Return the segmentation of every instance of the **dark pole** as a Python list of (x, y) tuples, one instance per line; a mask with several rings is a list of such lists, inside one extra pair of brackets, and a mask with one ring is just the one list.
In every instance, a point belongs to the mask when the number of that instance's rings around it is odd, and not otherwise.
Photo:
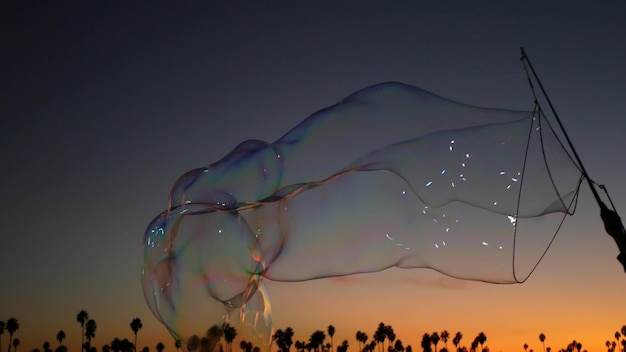
[(572, 151), (575, 158), (580, 168), (583, 175), (586, 179), (594, 197), (598, 203), (598, 205), (602, 208), (604, 205), (601, 200), (597, 191), (594, 186), (592, 181), (589, 177), (587, 172), (563, 125), (545, 90), (534, 69), (528, 57), (525, 52), (523, 47), (520, 47), (522, 56), (521, 59), (525, 61), (528, 65), (534, 77), (540, 88), (542, 93), (546, 100), (560, 128), (564, 135), (569, 146)]

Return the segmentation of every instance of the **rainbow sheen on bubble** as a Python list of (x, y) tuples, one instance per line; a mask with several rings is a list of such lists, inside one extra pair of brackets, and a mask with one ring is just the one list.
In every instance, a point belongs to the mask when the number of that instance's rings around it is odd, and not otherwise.
[(430, 268), (452, 277), (496, 283), (522, 282), (531, 274), (549, 246), (565, 215), (572, 214), (582, 176), (546, 121), (535, 111), (518, 111), (478, 107), (449, 100), (415, 87), (394, 82), (376, 85), (354, 93), (331, 107), (318, 111), (273, 143), (253, 140), (243, 142), (221, 160), (182, 175), (171, 190), (167, 208), (148, 225), (144, 240), (143, 286), (147, 304), (169, 331), (192, 349), (204, 350), (192, 342), (194, 335), (203, 336), (209, 327), (227, 322), (238, 329), (238, 337), (268, 350), (272, 329), (271, 301), (263, 281), (294, 282), (380, 271), (391, 267), (408, 268)]

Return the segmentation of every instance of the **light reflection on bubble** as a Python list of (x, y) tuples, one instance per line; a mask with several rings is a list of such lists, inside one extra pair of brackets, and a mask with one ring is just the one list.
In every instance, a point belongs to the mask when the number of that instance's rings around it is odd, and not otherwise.
[(236, 327), (239, 337), (267, 350), (272, 329), (271, 303), (264, 280), (292, 282), (379, 271), (393, 266), (401, 268), (431, 268), (452, 277), (498, 283), (512, 283), (526, 278), (542, 255), (578, 189), (580, 174), (548, 128), (540, 129), (533, 112), (482, 108), (455, 102), (401, 83), (386, 83), (364, 89), (310, 116), (274, 143), (252, 140), (240, 143), (230, 154), (206, 167), (192, 170), (182, 175), (171, 190), (167, 208), (152, 221), (146, 229), (142, 281), (146, 300), (152, 311), (176, 338), (193, 348), (211, 326), (228, 323)]

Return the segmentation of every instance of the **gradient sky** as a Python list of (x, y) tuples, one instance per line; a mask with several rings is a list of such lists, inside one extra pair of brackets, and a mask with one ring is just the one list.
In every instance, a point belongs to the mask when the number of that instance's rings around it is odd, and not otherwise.
[[(522, 109), (532, 109), (532, 99), (520, 59), (519, 47), (524, 45), (593, 180), (607, 185), (618, 210), (626, 208), (626, 170), (624, 166), (626, 94), (626, 4), (621, 1), (586, 2), (578, 1), (391, 1), (189, 2), (11, 2), (0, 5), (2, 36), (0, 95), (0, 191), (2, 206), (0, 228), (0, 320), (16, 317), (20, 323), (21, 352), (39, 348), (47, 339), (54, 347), (57, 330), (65, 330), (70, 352), (79, 350), (80, 326), (74, 319), (82, 308), (99, 323), (94, 344), (99, 348), (116, 337), (132, 339), (129, 323), (136, 316), (144, 321), (137, 345), (153, 348), (159, 340), (172, 352), (173, 341), (145, 304), (140, 284), (143, 231), (150, 220), (165, 207), (170, 186), (183, 172), (215, 161), (244, 139), (274, 140), (309, 115), (368, 85), (395, 79), (456, 100), (478, 105)], [(421, 334), (436, 331), (463, 332), (465, 346), (482, 330), (492, 351), (522, 351), (524, 343), (540, 352), (539, 332), (547, 334), (546, 345), (558, 350), (575, 338), (589, 351), (605, 351), (604, 343), (626, 322), (626, 277), (615, 256), (619, 253), (611, 238), (605, 234), (589, 189), (583, 187), (576, 215), (568, 219), (548, 255), (531, 278), (522, 285), (496, 285), (454, 280), (428, 270), (392, 270), (380, 273), (300, 283), (268, 283), (273, 304), (275, 328), (294, 327), (297, 339), (307, 339), (314, 330), (336, 326), (335, 343), (347, 339), (355, 351), (357, 329), (372, 335), (379, 321), (393, 326), (398, 337), (418, 351)]]

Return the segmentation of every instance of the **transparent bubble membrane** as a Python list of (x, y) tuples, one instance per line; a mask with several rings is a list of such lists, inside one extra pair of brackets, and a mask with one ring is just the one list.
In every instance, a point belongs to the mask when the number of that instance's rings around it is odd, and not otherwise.
[(152, 310), (175, 337), (187, 342), (194, 335), (203, 336), (210, 326), (227, 322), (238, 329), (238, 337), (268, 350), (271, 332), (271, 304), (263, 280), (294, 282), (379, 271), (392, 267), (407, 268), (430, 268), (452, 277), (496, 283), (524, 282), (545, 253), (565, 215), (572, 214), (582, 175), (543, 118), (532, 111), (517, 111), (478, 107), (445, 99), (422, 89), (399, 83), (384, 83), (358, 91), (332, 106), (318, 111), (273, 143), (253, 140), (243, 142), (221, 160), (186, 173), (172, 187), (167, 208), (147, 226), (142, 280), (146, 299)]

